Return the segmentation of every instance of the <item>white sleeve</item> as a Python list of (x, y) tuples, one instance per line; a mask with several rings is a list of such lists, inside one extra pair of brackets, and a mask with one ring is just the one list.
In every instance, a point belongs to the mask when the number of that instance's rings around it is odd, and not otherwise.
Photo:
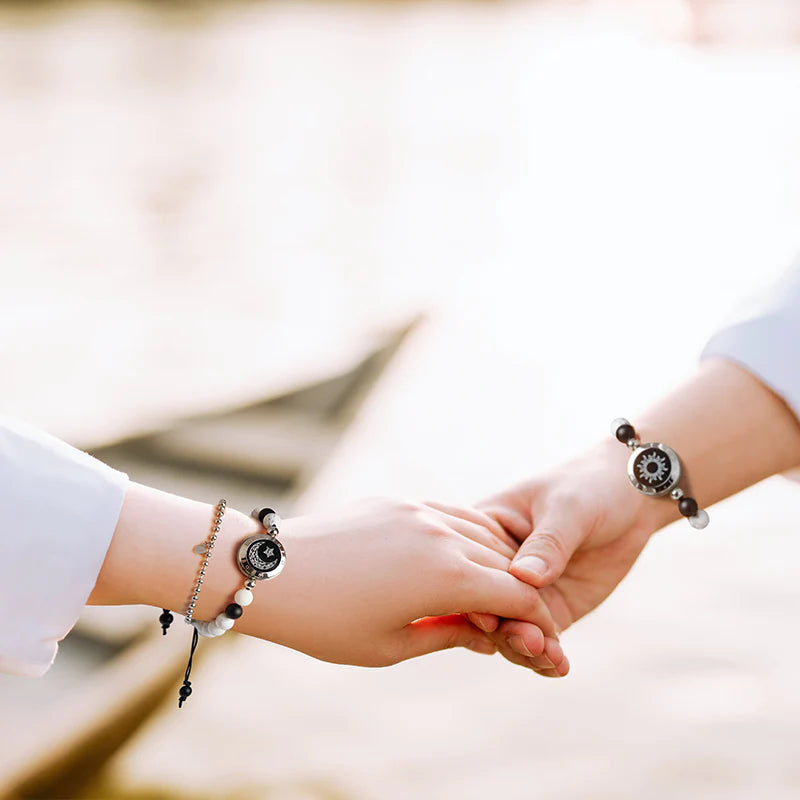
[(778, 394), (800, 419), (800, 258), (784, 277), (766, 292), (756, 297), (739, 316), (737, 321), (715, 334), (705, 347), (701, 357), (722, 357), (740, 364)]
[(75, 624), (95, 584), (117, 523), (128, 480), (127, 476), (42, 431), (10, 418), (0, 416), (0, 606), (0, 672), (40, 677), (52, 664), (59, 643)]

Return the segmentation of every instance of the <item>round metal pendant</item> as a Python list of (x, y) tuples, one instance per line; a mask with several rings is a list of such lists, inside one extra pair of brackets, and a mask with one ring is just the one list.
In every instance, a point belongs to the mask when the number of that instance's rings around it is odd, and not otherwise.
[(285, 550), (277, 538), (263, 534), (255, 534), (245, 539), (238, 548), (237, 563), (241, 572), (246, 576), (254, 580), (262, 580), (276, 577), (284, 568), (286, 560)]
[(668, 493), (679, 483), (681, 472), (681, 466), (677, 454), (668, 446), (662, 443), (651, 442), (642, 444), (633, 451), (627, 465), (628, 476), (633, 486), (641, 493), (652, 496), (660, 496)]

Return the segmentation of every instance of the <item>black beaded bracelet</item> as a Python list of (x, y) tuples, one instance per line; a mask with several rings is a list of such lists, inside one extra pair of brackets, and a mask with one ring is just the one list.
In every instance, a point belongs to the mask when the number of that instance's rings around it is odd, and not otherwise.
[(680, 513), (685, 516), (693, 528), (702, 529), (708, 525), (709, 517), (706, 511), (698, 508), (698, 502), (693, 498), (685, 495), (682, 489), (678, 487), (681, 476), (681, 462), (676, 452), (667, 445), (657, 442), (641, 443), (631, 423), (622, 417), (613, 421), (611, 428), (612, 435), (632, 451), (627, 466), (628, 478), (635, 489), (645, 495), (656, 497), (668, 494), (677, 501)]

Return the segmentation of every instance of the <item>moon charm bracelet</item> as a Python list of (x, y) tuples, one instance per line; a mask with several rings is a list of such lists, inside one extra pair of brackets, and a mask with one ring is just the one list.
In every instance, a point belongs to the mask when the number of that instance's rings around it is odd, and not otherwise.
[[(183, 684), (179, 691), (179, 709), (192, 693), (190, 677), (193, 658), (198, 642), (198, 637), (214, 638), (227, 632), (243, 614), (243, 609), (253, 602), (253, 589), (258, 581), (274, 578), (284, 569), (287, 554), (278, 538), (280, 518), (272, 508), (256, 508), (250, 515), (264, 527), (264, 532), (250, 535), (240, 543), (236, 552), (236, 564), (245, 578), (244, 585), (234, 593), (232, 602), (211, 621), (198, 621), (193, 618), (195, 607), (207, 568), (217, 540), (226, 508), (226, 502), (223, 498), (216, 506), (214, 519), (209, 537), (193, 549), (196, 554), (202, 556), (202, 561), (194, 589), (186, 610), (185, 621), (193, 627), (191, 647)], [(165, 635), (173, 618), (168, 609), (164, 609), (159, 620)]]
[(681, 477), (681, 463), (677, 454), (671, 447), (659, 442), (641, 443), (631, 423), (622, 417), (614, 420), (611, 426), (612, 435), (632, 451), (627, 466), (628, 477), (634, 488), (642, 494), (654, 497), (668, 495), (678, 502), (679, 511), (694, 529), (703, 529), (709, 524), (709, 515), (705, 510), (699, 509), (696, 499), (686, 496), (678, 484)]
[(286, 559), (285, 550), (278, 538), (280, 518), (275, 511), (269, 508), (263, 508), (252, 511), (251, 516), (259, 521), (265, 529), (265, 533), (248, 536), (240, 543), (237, 553), (236, 564), (246, 579), (242, 588), (235, 592), (232, 602), (211, 622), (200, 622), (188, 620), (196, 629), (201, 636), (212, 638), (222, 635), (233, 626), (236, 620), (242, 616), (244, 608), (253, 602), (252, 590), (258, 581), (276, 577), (283, 569)]

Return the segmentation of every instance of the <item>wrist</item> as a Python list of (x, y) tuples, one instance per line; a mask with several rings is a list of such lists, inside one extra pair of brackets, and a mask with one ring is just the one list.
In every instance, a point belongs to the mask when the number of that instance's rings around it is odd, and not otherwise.
[(681, 517), (676, 504), (668, 497), (651, 497), (642, 494), (635, 489), (628, 478), (627, 469), (630, 451), (618, 441), (606, 438), (580, 459), (584, 467), (590, 469), (589, 483), (602, 508), (600, 515), (607, 524), (610, 516), (617, 517), (617, 524), (609, 527), (616, 529), (636, 529), (647, 537)]

